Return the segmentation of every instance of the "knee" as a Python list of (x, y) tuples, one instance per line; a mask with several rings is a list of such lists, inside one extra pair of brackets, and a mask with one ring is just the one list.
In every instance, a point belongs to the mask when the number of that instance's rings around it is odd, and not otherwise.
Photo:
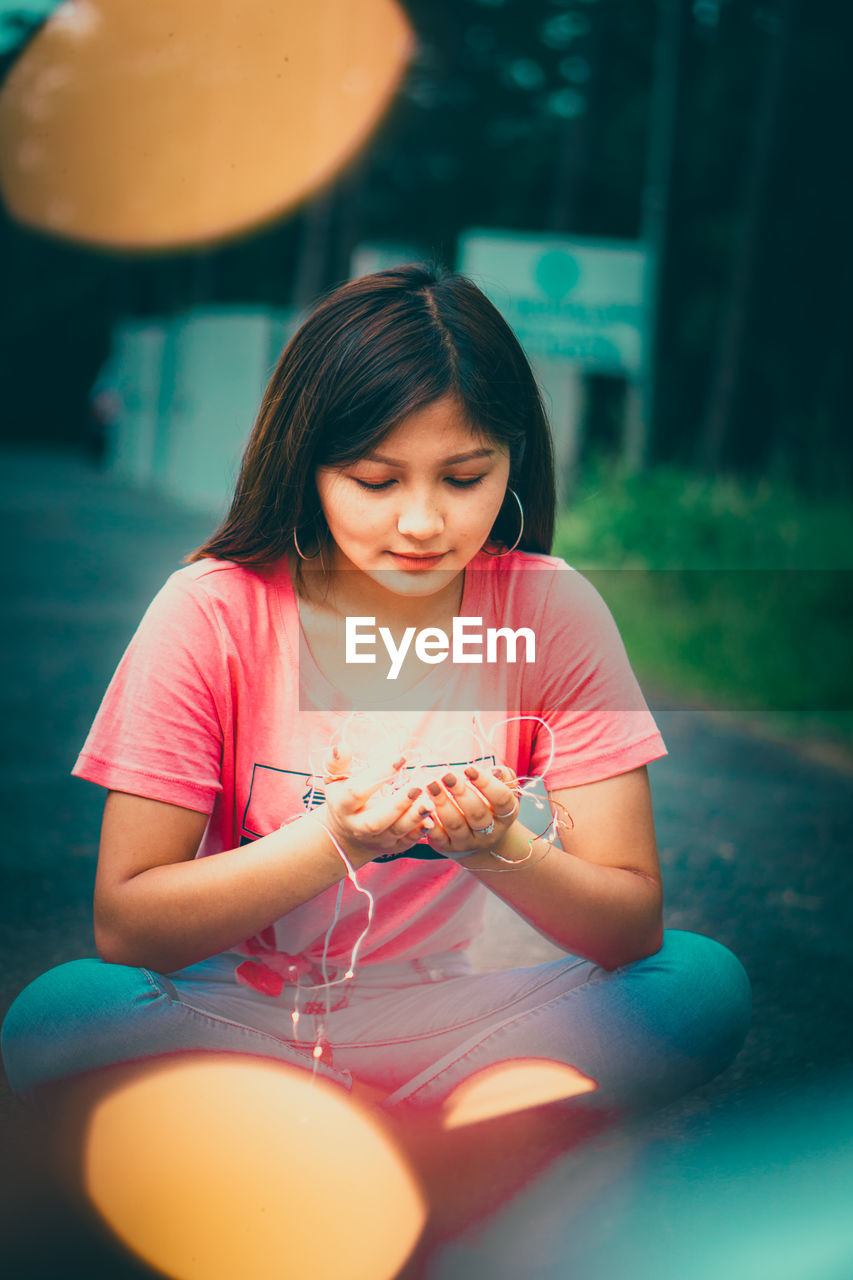
[(0, 1035), (3, 1062), (12, 1090), (29, 1100), (38, 1086), (74, 1073), (75, 1061), (85, 1059), (98, 1023), (110, 1015), (111, 1006), (123, 1002), (124, 994), (119, 988), (139, 980), (136, 971), (106, 964), (98, 959), (81, 959), (58, 966), (39, 976), (20, 993), (7, 1012)]
[(672, 1047), (689, 1058), (708, 1061), (709, 1074), (716, 1074), (730, 1064), (742, 1046), (749, 1028), (752, 1009), (751, 986), (746, 972), (738, 959), (727, 947), (708, 937), (684, 931), (667, 930), (660, 952), (648, 962), (653, 965), (663, 985), (662, 1000), (658, 1008), (664, 1011), (659, 1027), (673, 1039)]

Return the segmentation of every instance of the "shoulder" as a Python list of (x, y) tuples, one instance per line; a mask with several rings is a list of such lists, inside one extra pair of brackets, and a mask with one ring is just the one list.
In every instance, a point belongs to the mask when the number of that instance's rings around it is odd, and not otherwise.
[(229, 561), (206, 558), (184, 566), (172, 574), (168, 581), (178, 591), (201, 597), (227, 599), (237, 596), (268, 592), (277, 575), (276, 567), (248, 566)]
[(500, 558), (480, 553), (470, 565), (494, 600), (503, 607), (557, 615), (568, 610), (573, 616), (583, 615), (609, 617), (609, 611), (598, 591), (586, 577), (560, 557), (548, 554), (516, 551)]
[(221, 613), (253, 611), (251, 606), (267, 601), (275, 591), (282, 571), (280, 567), (251, 567), (228, 561), (207, 558), (185, 566), (173, 573), (161, 589), (160, 596), (178, 606), (183, 602), (187, 605), (193, 604), (203, 611)]
[(168, 578), (147, 609), (137, 635), (156, 634), (176, 637), (185, 645), (226, 643), (226, 636), (245, 646), (254, 635), (267, 633), (276, 605), (278, 575), (275, 568), (252, 568), (227, 561), (205, 559), (183, 567)]

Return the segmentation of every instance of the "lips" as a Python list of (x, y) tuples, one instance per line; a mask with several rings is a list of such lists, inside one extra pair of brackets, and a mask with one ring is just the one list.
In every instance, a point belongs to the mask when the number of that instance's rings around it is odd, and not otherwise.
[(437, 566), (447, 553), (440, 553), (429, 555), (389, 552), (397, 567), (408, 569), (421, 569), (425, 570)]

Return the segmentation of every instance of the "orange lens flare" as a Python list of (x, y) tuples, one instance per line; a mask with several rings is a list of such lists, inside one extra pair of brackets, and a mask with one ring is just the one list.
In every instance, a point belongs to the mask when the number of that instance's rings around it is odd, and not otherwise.
[(0, 94), (0, 185), (10, 213), (27, 225), (68, 238), (105, 247), (155, 249), (213, 242), (277, 216), (328, 180), (362, 144), (383, 113), (405, 67), (412, 44), (411, 26), (394, 0), (312, 0), (311, 4), (218, 0), (69, 0), (59, 7), (15, 62)]
[(238, 1276), (309, 1275), (315, 1280), (391, 1280), (408, 1256), (423, 1227), (426, 1212), (421, 1190), (407, 1163), (380, 1125), (338, 1088), (305, 1072), (263, 1059), (204, 1054), (147, 1063), (94, 1105), (85, 1138), (84, 1175), (88, 1197), (119, 1238), (144, 1260), (177, 1280), (232, 1280)]
[(597, 1083), (573, 1067), (549, 1060), (526, 1059), (502, 1063), (486, 1069), (462, 1083), (453, 1093), (445, 1106), (443, 1122), (444, 1129), (453, 1129), (549, 1103), (568, 1099), (597, 1089)]

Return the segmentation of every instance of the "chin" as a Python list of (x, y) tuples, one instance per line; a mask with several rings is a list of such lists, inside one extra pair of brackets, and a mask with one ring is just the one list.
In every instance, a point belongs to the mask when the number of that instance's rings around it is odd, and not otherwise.
[(369, 575), (374, 582), (396, 595), (410, 597), (426, 597), (437, 593), (447, 586), (450, 581), (458, 576), (460, 569), (450, 571), (442, 569), (438, 570), (412, 571), (394, 569), (373, 571)]

